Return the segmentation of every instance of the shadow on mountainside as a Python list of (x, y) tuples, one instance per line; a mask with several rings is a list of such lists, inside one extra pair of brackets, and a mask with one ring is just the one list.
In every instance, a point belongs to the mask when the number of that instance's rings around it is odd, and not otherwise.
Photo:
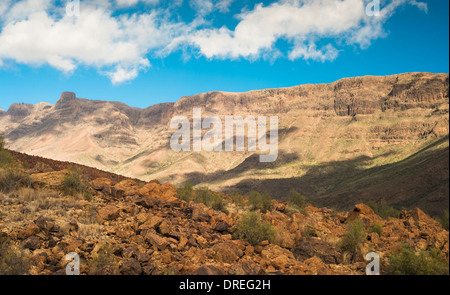
[(449, 140), (448, 135), (403, 160), (393, 163), (367, 169), (360, 168), (371, 158), (362, 156), (355, 159), (344, 161), (334, 161), (311, 167), (304, 176), (292, 178), (263, 180), (253, 179), (244, 180), (235, 186), (227, 188), (226, 192), (236, 190), (243, 193), (253, 190), (267, 190), (275, 199), (283, 199), (292, 187), (303, 194), (317, 205), (333, 207), (347, 210), (354, 204), (371, 200), (376, 202), (383, 200), (399, 209), (419, 207), (431, 215), (440, 215), (449, 208), (449, 148), (435, 148)]
[(253, 154), (248, 157), (240, 164), (234, 168), (226, 171), (224, 170), (217, 171), (213, 173), (207, 174), (197, 172), (189, 173), (185, 175), (187, 181), (194, 185), (204, 182), (213, 181), (223, 181), (234, 178), (238, 175), (244, 172), (251, 170), (259, 170), (274, 169), (300, 159), (296, 153), (279, 153), (277, 161), (269, 163), (261, 163), (258, 154)]

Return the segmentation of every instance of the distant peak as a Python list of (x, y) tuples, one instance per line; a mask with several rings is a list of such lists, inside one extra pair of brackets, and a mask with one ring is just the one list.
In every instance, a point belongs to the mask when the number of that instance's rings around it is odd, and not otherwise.
[(76, 99), (76, 94), (73, 92), (63, 92), (60, 97), (59, 101), (65, 101), (72, 100)]
[(62, 106), (67, 104), (71, 102), (76, 100), (76, 94), (73, 92), (63, 92), (60, 97), (56, 104), (56, 107), (57, 109), (62, 107)]
[(26, 103), (13, 103), (9, 108), (7, 112), (8, 115), (15, 117), (26, 117), (30, 115), (34, 108), (34, 105)]

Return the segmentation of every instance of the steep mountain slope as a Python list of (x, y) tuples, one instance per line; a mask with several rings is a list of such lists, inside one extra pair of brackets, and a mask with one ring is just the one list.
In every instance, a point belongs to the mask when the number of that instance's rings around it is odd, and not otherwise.
[[(55, 106), (43, 103), (37, 105), (15, 104), (4, 114), (0, 116), (0, 131), (6, 134), (11, 149), (58, 160), (75, 162), (120, 174), (145, 180), (158, 179), (179, 185), (188, 181), (222, 191), (260, 189), (269, 189), (278, 198), (282, 198), (291, 186), (320, 203), (345, 205), (344, 199), (367, 198), (382, 199), (403, 206), (426, 205), (432, 213), (443, 209), (449, 200), (443, 197), (448, 190), (448, 166), (430, 165), (429, 178), (421, 178), (422, 173), (407, 174), (397, 183), (390, 177), (379, 177), (378, 166), (388, 170), (390, 175), (395, 175), (398, 169), (405, 171), (402, 164), (415, 154), (443, 138), (438, 147), (448, 151), (449, 115), (449, 74), (410, 73), (383, 77), (370, 76), (344, 79), (328, 84), (305, 85), (287, 88), (262, 90), (243, 93), (210, 92), (182, 98), (175, 103), (160, 104), (144, 109), (133, 108), (119, 102), (94, 101), (78, 98), (72, 93), (64, 93)], [(274, 115), (279, 116), (279, 157), (275, 163), (260, 163), (256, 152), (175, 152), (170, 149), (169, 140), (175, 130), (169, 128), (171, 118), (182, 115), (192, 119), (193, 108), (201, 108), (203, 117), (211, 115), (223, 116)], [(375, 189), (371, 181), (373, 175), (379, 184), (380, 189)], [(392, 199), (389, 190), (403, 196)], [(417, 179), (421, 180), (421, 189), (415, 188)], [(439, 184), (429, 180), (438, 175)], [(433, 205), (423, 199), (438, 200)], [(393, 188), (401, 183), (402, 191)], [(413, 171), (420, 171), (420, 166), (415, 165)], [(404, 202), (407, 197), (411, 202)]]

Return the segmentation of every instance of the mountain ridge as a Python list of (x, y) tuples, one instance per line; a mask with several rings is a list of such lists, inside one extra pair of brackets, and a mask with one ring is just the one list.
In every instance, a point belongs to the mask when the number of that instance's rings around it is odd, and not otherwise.
[[(176, 102), (157, 104), (144, 109), (131, 107), (123, 103), (83, 99), (70, 92), (63, 93), (55, 105), (40, 103), (36, 105), (16, 104), (0, 117), (0, 132), (4, 132), (12, 150), (59, 160), (73, 162), (144, 180), (158, 179), (180, 185), (187, 181), (222, 191), (238, 186), (243, 181), (255, 179), (254, 184), (245, 188), (252, 189), (269, 180), (284, 179), (293, 180), (326, 162), (338, 163), (360, 158), (368, 159), (358, 169), (369, 169), (381, 165), (399, 162), (443, 137), (448, 136), (448, 113), (449, 74), (406, 73), (397, 75), (344, 78), (332, 83), (308, 84), (277, 89), (256, 90), (242, 93), (235, 93), (215, 91), (182, 97)], [(278, 161), (271, 164), (262, 164), (255, 161), (257, 153), (247, 151), (231, 153), (222, 152), (212, 153), (202, 152), (177, 154), (170, 149), (169, 140), (173, 131), (169, 125), (170, 119), (176, 116), (185, 116), (192, 120), (192, 108), (201, 108), (204, 116), (216, 115), (222, 118), (226, 115), (239, 116), (275, 115), (279, 117), (280, 140)], [(319, 198), (327, 189), (319, 184), (307, 198)], [(224, 179), (222, 175), (233, 170), (233, 177)], [(274, 195), (280, 199), (284, 195)]]

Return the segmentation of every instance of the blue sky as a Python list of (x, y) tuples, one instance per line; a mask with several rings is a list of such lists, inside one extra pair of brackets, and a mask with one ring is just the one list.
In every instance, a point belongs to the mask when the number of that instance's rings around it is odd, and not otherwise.
[(37, 103), (42, 101), (55, 103), (62, 91), (75, 91), (80, 98), (120, 101), (132, 106), (144, 108), (157, 103), (177, 101), (181, 96), (216, 90), (238, 92), (258, 89), (286, 87), (309, 83), (327, 83), (346, 77), (369, 75), (384, 75), (420, 71), (449, 73), (449, 1), (381, 0), (380, 16), (367, 15), (366, 8), (374, 1), (364, 0), (284, 0), (276, 1), (188, 0), (169, 1), (159, 0), (81, 0), (79, 13), (67, 14), (66, 1), (46, 0), (24, 0), (20, 1), (2, 0), (0, 7), (0, 108), (6, 110), (14, 102)]

